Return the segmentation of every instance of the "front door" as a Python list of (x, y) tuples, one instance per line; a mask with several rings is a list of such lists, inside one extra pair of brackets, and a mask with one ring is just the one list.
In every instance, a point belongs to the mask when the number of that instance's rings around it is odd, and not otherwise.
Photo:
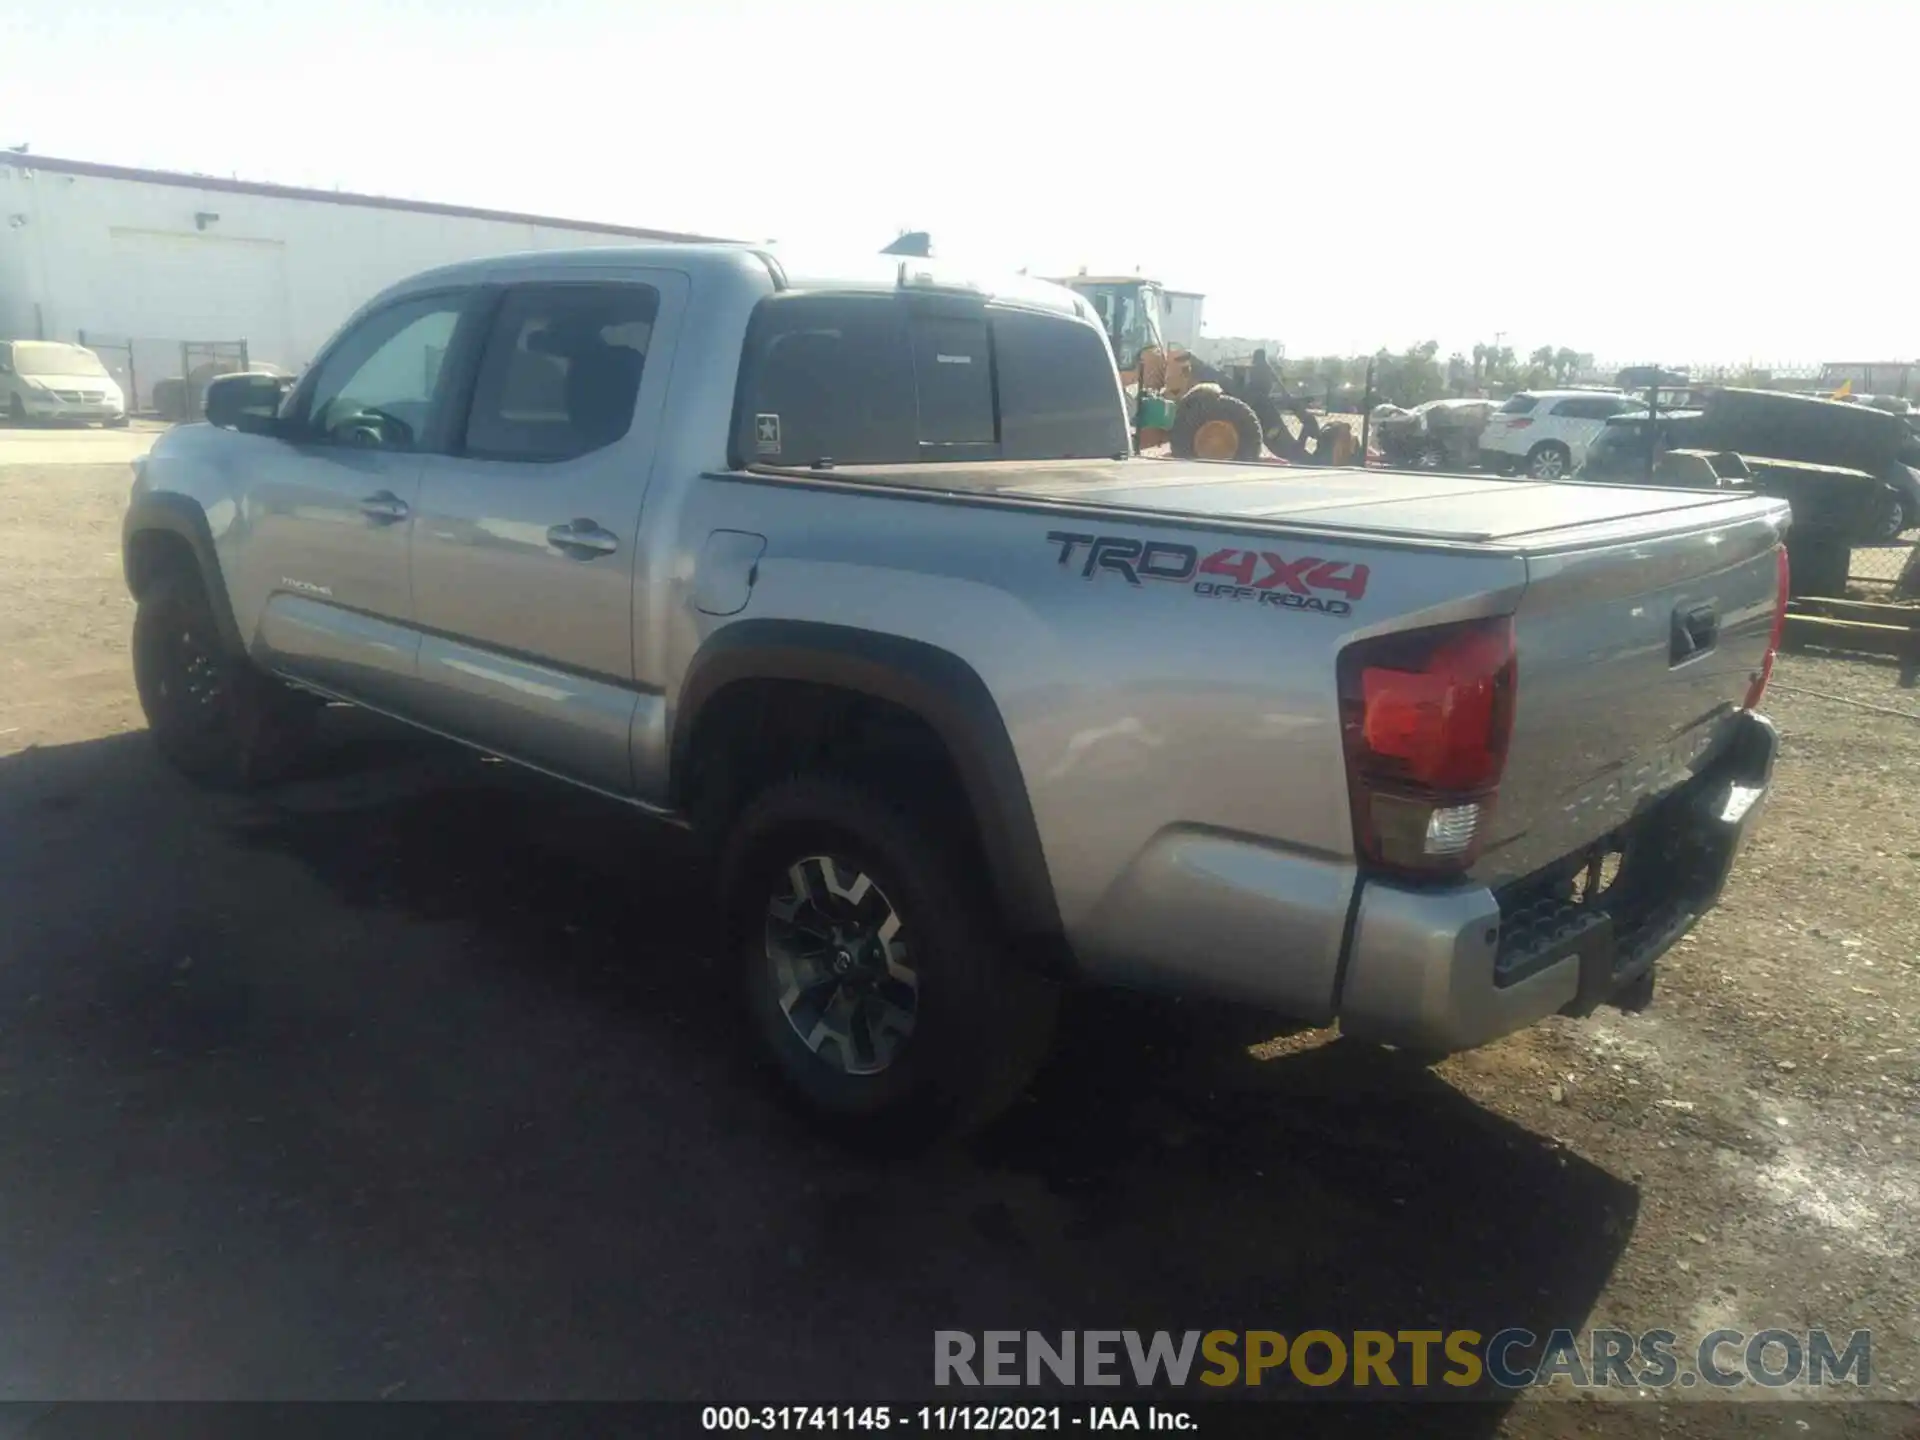
[(371, 312), (341, 334), (296, 391), (283, 424), (283, 439), (265, 445), (247, 488), (248, 543), (239, 549), (249, 593), (266, 597), (258, 625), (263, 658), (284, 672), (376, 706), (403, 702), (412, 685), (417, 647), (409, 569), (409, 539), (424, 450), (434, 447), (447, 410), (441, 365), (473, 292), (466, 290), (410, 297)]
[(506, 290), (489, 324), (464, 425), (444, 454), (425, 457), (412, 544), (415, 615), (423, 635), (418, 660), (419, 695), (411, 710), (440, 729), (513, 758), (619, 794), (631, 791), (630, 734), (643, 697), (633, 681), (634, 579), (640, 515), (667, 389), (672, 327), (684, 306), (686, 280), (675, 273), (621, 272), (615, 277), (519, 284)]

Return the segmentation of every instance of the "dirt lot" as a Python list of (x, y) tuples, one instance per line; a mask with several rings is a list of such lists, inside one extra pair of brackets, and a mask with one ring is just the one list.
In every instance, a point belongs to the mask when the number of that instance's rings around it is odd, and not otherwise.
[[(1651, 1011), (1550, 1024), (1429, 1072), (1406, 1072), (1320, 1034), (1279, 1039), (1259, 1016), (1124, 997), (1075, 998), (1058, 1059), (1007, 1123), (963, 1153), (880, 1166), (810, 1138), (766, 1091), (737, 1043), (689, 871), (620, 811), (343, 717), (311, 772), (262, 797), (214, 799), (179, 785), (150, 756), (129, 682), (117, 531), (125, 464), (54, 464), (0, 444), (0, 1277), (0, 1398), (687, 1397), (768, 1400), (906, 1397), (924, 1389), (934, 1328), (1475, 1326), (1874, 1330), (1874, 1396), (1920, 1397), (1920, 724), (1841, 701), (1920, 712), (1886, 668), (1789, 656), (1770, 707), (1786, 735), (1777, 798), (1721, 909), (1668, 961)], [(1905, 1407), (1704, 1405), (1435, 1407), (1420, 1432), (1558, 1437), (1587, 1431), (1899, 1435), (1920, 1423)]]

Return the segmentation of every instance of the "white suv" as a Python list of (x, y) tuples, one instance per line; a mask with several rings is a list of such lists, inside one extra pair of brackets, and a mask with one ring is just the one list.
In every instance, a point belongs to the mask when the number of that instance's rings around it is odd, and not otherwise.
[(1557, 480), (1570, 476), (1584, 456), (1587, 446), (1604, 428), (1609, 417), (1645, 409), (1644, 402), (1624, 393), (1589, 390), (1539, 390), (1516, 393), (1489, 418), (1479, 441), (1483, 466), (1506, 473), (1520, 468), (1536, 479)]

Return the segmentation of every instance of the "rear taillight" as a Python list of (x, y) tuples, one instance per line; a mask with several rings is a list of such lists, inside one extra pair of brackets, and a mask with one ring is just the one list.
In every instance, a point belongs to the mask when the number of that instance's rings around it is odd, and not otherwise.
[(1364, 859), (1384, 869), (1424, 876), (1458, 873), (1471, 865), (1483, 840), (1506, 759), (1517, 695), (1517, 669), (1511, 617), (1410, 631), (1358, 642), (1342, 651), (1338, 663), (1341, 716), (1356, 837)]
[(1790, 564), (1787, 551), (1783, 545), (1776, 549), (1777, 592), (1771, 631), (1767, 648), (1760, 670), (1752, 681), (1744, 703), (1748, 710), (1757, 708), (1765, 694), (1783, 638), (1790, 586)]
[(1513, 418), (1506, 422), (1508, 428), (1515, 429), (1521, 429), (1529, 427), (1534, 421), (1530, 418)]

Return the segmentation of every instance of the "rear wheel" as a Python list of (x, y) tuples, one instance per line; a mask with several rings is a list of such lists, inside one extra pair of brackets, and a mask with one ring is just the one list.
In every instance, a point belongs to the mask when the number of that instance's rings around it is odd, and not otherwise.
[(1571, 469), (1571, 456), (1567, 447), (1557, 442), (1544, 442), (1530, 449), (1526, 461), (1526, 472), (1529, 477), (1540, 480), (1555, 481), (1565, 478)]
[(813, 1115), (852, 1138), (890, 1144), (980, 1126), (1013, 1102), (1046, 1052), (1058, 997), (1052, 982), (1011, 961), (976, 866), (962, 843), (859, 780), (818, 774), (778, 783), (750, 804), (731, 830), (722, 867), (723, 903), (756, 1034), (773, 1067)]
[(133, 632), (133, 666), (137, 691), (155, 743), (171, 765), (199, 783), (234, 789), (270, 778), (296, 749), (319, 705), (264, 675), (223, 643), (205, 590), (197, 575), (183, 569), (161, 576), (139, 601)]
[(1203, 386), (1187, 393), (1178, 403), (1171, 435), (1172, 452), (1182, 458), (1251, 461), (1260, 459), (1263, 437), (1260, 422), (1246, 402), (1224, 395), (1217, 387)]

